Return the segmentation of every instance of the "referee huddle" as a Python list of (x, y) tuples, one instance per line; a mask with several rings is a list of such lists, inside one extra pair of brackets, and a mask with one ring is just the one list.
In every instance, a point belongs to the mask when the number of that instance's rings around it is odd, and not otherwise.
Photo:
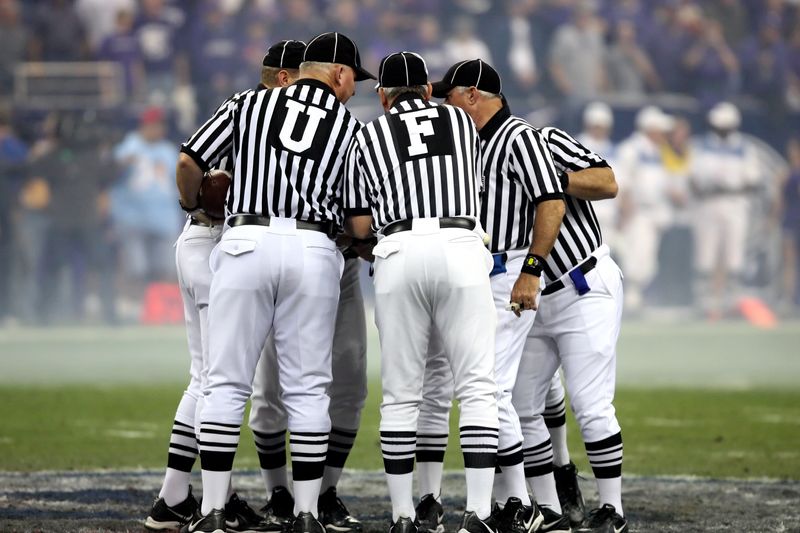
[[(198, 196), (205, 171), (227, 167), (232, 175), (223, 230), (209, 258), (211, 277), (205, 328), (202, 395), (193, 424), (181, 425), (186, 450), (200, 451), (204, 499), (198, 504), (157, 501), (145, 525), (151, 530), (180, 525), (186, 532), (269, 531), (361, 533), (361, 524), (346, 511), (333, 486), (332, 503), (339, 514), (323, 509), (332, 449), (339, 450), (338, 476), (358, 427), (342, 431), (332, 419), (335, 387), (363, 388), (363, 384), (338, 379), (334, 338), (360, 334), (342, 325), (340, 292), (347, 261), (373, 261), (376, 323), (380, 337), (382, 386), (380, 443), (392, 508), (391, 533), (444, 533), (441, 476), (451, 399), (459, 400), (459, 432), (468, 495), (458, 533), (609, 532), (628, 531), (621, 504), (622, 439), (612, 404), (621, 301), (621, 274), (606, 250), (590, 201), (616, 195), (615, 176), (604, 160), (557, 128), (538, 130), (509, 111), (498, 72), (480, 59), (455, 63), (440, 82), (430, 83), (424, 58), (413, 52), (395, 52), (383, 58), (376, 78), (362, 67), (357, 45), (343, 34), (330, 31), (303, 42), (282, 42), (270, 49), (273, 81), (231, 96), (183, 147), (177, 173), (181, 204), (194, 225), (217, 226), (201, 209)], [(271, 501), (253, 521), (231, 514), (231, 473), (246, 403), (258, 388), (261, 352), (274, 343), (273, 377), (263, 387), (280, 389), (284, 433), (257, 433), (258, 454), (277, 454), (285, 471), (285, 431), (289, 430), (292, 488), (269, 486)], [(586, 511), (565, 445), (562, 372), (597, 482), (600, 506)], [(376, 96), (385, 114), (363, 125), (344, 107), (359, 81), (377, 78)], [(420, 498), (414, 499), (412, 475), (416, 464)], [(288, 498), (288, 509), (277, 513), (278, 498)]]

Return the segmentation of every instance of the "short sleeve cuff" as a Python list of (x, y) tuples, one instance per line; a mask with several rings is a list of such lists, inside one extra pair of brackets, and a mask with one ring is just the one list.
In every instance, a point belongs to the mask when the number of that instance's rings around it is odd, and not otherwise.
[(181, 145), (180, 152), (185, 154), (189, 156), (198, 166), (204, 173), (209, 171), (210, 167), (208, 163), (203, 160), (195, 151), (185, 145)]

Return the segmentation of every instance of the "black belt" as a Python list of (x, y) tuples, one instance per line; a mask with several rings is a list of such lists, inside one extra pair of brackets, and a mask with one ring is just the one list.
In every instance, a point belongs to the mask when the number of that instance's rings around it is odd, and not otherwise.
[[(542, 295), (548, 295), (557, 292), (565, 287), (564, 281), (560, 279), (550, 284), (546, 285), (545, 289), (542, 291)], [(597, 259), (595, 256), (591, 256), (577, 267), (583, 274), (585, 274), (594, 269), (597, 263)]]
[[(234, 227), (238, 226), (251, 225), (270, 226), (270, 217), (262, 215), (246, 214), (238, 214), (230, 217), (227, 222), (229, 226)], [(330, 238), (334, 238), (337, 233), (337, 228), (335, 224), (329, 221), (321, 222), (312, 222), (300, 220), (296, 220), (296, 228), (300, 229), (316, 231), (326, 234)]]
[(190, 219), (190, 225), (195, 226), (208, 227), (212, 227), (216, 226), (221, 225), (223, 221), (222, 220), (216, 221), (216, 220), (211, 223), (207, 223), (196, 219), (192, 216)]
[[(472, 219), (461, 217), (442, 217), (438, 219), (440, 228), (460, 228), (469, 230), (473, 230), (475, 227), (475, 221)], [(388, 236), (398, 232), (407, 231), (411, 230), (413, 225), (413, 219), (406, 219), (391, 223), (382, 229), (383, 236)]]

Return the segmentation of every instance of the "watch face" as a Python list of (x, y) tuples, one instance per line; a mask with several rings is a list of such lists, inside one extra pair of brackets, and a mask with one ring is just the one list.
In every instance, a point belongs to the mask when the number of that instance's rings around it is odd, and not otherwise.
[(526, 259), (526, 265), (533, 268), (537, 267), (539, 263), (537, 259), (537, 258), (531, 256)]

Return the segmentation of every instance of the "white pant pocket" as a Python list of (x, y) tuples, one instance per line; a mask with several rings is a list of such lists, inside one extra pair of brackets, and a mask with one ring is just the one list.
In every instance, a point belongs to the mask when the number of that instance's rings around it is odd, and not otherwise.
[(378, 258), (385, 259), (391, 255), (400, 251), (401, 247), (400, 243), (396, 241), (387, 241), (384, 239), (375, 246), (373, 250), (373, 255)]
[(220, 242), (218, 246), (221, 251), (233, 256), (238, 256), (255, 250), (256, 246), (256, 242), (250, 240), (238, 239), (228, 239)]

